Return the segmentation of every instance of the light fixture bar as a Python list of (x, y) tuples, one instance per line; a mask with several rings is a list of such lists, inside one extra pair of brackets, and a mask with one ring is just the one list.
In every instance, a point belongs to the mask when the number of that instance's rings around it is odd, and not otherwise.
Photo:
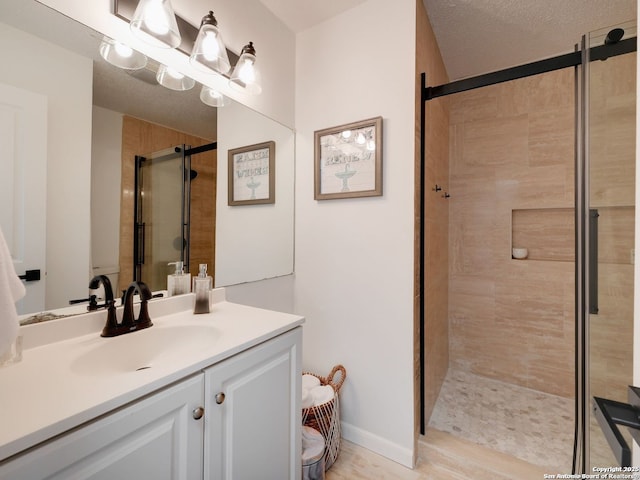
[[(188, 22), (177, 14), (175, 15), (182, 40), (177, 49), (189, 56), (191, 55), (198, 33), (199, 28)], [(138, 0), (114, 0), (114, 14), (118, 17), (130, 23), (138, 3)], [(233, 52), (226, 48), (230, 62), (233, 66), (237, 63), (239, 56)], [(225, 78), (231, 78), (226, 73)]]

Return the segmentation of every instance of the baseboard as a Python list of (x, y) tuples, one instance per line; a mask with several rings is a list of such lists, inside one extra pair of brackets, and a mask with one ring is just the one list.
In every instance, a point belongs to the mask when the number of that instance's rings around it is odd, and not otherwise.
[(341, 422), (342, 434), (342, 438), (394, 461), (409, 468), (413, 468), (415, 463), (414, 452), (412, 449), (405, 448), (386, 439), (354, 426), (345, 422)]

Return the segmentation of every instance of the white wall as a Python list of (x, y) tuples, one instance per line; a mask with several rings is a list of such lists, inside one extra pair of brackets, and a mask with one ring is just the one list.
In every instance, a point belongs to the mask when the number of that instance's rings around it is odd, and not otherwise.
[[(0, 24), (0, 53), (4, 67), (0, 71), (0, 82), (42, 94), (48, 97), (48, 161), (47, 184), (47, 241), (46, 260), (47, 283), (45, 308), (49, 309), (67, 305), (70, 299), (80, 298), (88, 292), (89, 265), (90, 215), (89, 197), (90, 183), (92, 85), (92, 62), (89, 60), (4, 24)], [(58, 67), (62, 64), (66, 66), (63, 72)], [(82, 197), (87, 201), (77, 201)]]
[(93, 115), (91, 169), (91, 254), (93, 274), (111, 274), (110, 279), (113, 286), (117, 286), (117, 278), (113, 274), (119, 272), (119, 239), (121, 184), (122, 130), (123, 114), (100, 107), (93, 106)]
[(190, 66), (187, 56), (179, 51), (150, 47), (132, 36), (127, 22), (113, 15), (113, 0), (93, 0), (89, 3), (85, 0), (39, 0), (44, 4), (53, 8), (104, 34), (122, 41), (160, 62), (170, 65), (201, 83), (207, 84), (222, 91), (228, 96), (254, 109), (291, 127), (294, 123), (294, 73), (295, 35), (258, 0), (218, 2), (213, 6), (206, 0), (171, 0), (177, 14), (193, 25), (199, 26), (202, 18), (213, 8), (227, 48), (239, 54), (244, 45), (253, 40), (256, 49), (257, 65), (262, 73), (263, 94), (256, 96), (245, 95), (229, 88), (227, 80), (218, 75), (201, 73)]
[[(215, 286), (223, 286), (266, 279), (293, 273), (294, 233), (293, 229), (294, 209), (294, 177), (295, 137), (292, 130), (240, 104), (235, 102), (218, 110), (216, 232)], [(275, 141), (275, 203), (268, 204), (228, 206), (228, 150), (268, 142)]]
[[(344, 437), (411, 467), (414, 459), (413, 325), (414, 180), (415, 1), (371, 0), (298, 35), (296, 45), (296, 236), (295, 311), (306, 317), (302, 368), (326, 375), (334, 364), (342, 363), (348, 371), (341, 398)], [(383, 196), (357, 199), (314, 201), (314, 130), (378, 116), (383, 116)]]
[(225, 287), (226, 297), (228, 301), (266, 309), (288, 313), (294, 313), (295, 309), (294, 307), (293, 288), (295, 277), (293, 274), (255, 282), (251, 282)]

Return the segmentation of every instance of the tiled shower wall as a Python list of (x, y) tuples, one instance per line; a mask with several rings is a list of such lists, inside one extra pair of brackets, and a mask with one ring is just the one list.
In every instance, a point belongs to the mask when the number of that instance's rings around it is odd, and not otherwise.
[[(425, 266), (422, 272), (416, 271), (416, 288), (418, 275), (424, 275), (425, 314), (424, 337), (425, 362), (424, 377), (424, 416), (429, 420), (447, 371), (449, 362), (448, 343), (448, 242), (449, 202), (442, 196), (448, 186), (449, 165), (448, 142), (449, 107), (447, 97), (426, 101), (425, 164), (425, 190), (422, 194), (425, 200), (425, 237), (422, 241), (425, 249)], [(426, 72), (428, 85), (440, 85), (449, 81), (423, 2), (417, 0), (416, 57), (416, 129), (420, 127), (421, 104), (420, 99), (420, 72)], [(419, 129), (416, 133), (416, 167), (420, 166)], [(419, 313), (419, 292), (416, 291), (414, 312)], [(442, 187), (442, 191), (433, 191), (436, 184)], [(417, 340), (415, 360), (419, 361)], [(416, 183), (420, 178), (420, 171), (416, 170)], [(417, 249), (415, 267), (419, 268)], [(420, 239), (416, 239), (416, 250), (419, 245)], [(415, 374), (420, 371), (416, 363)], [(420, 212), (418, 203), (415, 211)], [(416, 398), (416, 408), (420, 404)], [(416, 411), (416, 419), (421, 417)], [(415, 191), (420, 192), (418, 184)]]
[(598, 208), (599, 238), (599, 314), (590, 316), (590, 385), (592, 395), (627, 402), (627, 386), (633, 383), (633, 304), (635, 204), (636, 54), (633, 53), (590, 63), (590, 136), (591, 208)]
[[(450, 96), (449, 259), (449, 311), (450, 367), (570, 398), (574, 392), (574, 265), (573, 261), (574, 147), (574, 69), (566, 69)], [(525, 260), (511, 259), (512, 246), (530, 248), (530, 257)]]

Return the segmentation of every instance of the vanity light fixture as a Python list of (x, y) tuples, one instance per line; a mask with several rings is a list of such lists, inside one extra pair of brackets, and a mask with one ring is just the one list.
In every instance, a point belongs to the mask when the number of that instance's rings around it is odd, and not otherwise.
[(258, 94), (262, 91), (260, 72), (255, 66), (256, 58), (256, 52), (252, 42), (250, 42), (243, 47), (241, 54), (230, 78), (230, 86), (236, 90), (251, 94)]
[[(212, 10), (202, 18), (199, 29), (174, 13), (170, 0), (114, 0), (114, 15), (129, 22), (132, 33), (145, 42), (160, 47), (175, 48), (189, 56), (191, 66), (206, 73), (215, 72), (229, 79), (230, 86), (239, 92), (256, 95), (262, 91), (260, 70), (256, 67), (256, 51), (251, 41), (243, 47), (239, 58), (225, 47)], [(238, 59), (231, 73), (231, 62)]]
[(179, 46), (181, 42), (181, 36), (177, 24), (176, 16), (169, 0), (140, 0), (136, 8), (130, 23), (130, 28), (133, 34), (145, 42), (156, 47), (171, 48), (175, 48)]
[(211, 10), (207, 15), (202, 18), (200, 27), (190, 58), (191, 64), (196, 68), (207, 73), (212, 70), (221, 74), (226, 74), (231, 68), (225, 45), (217, 25), (217, 21)]
[(207, 105), (214, 107), (220, 107), (224, 106), (228, 103), (228, 99), (223, 95), (210, 87), (203, 85), (200, 94), (200, 100)]
[(174, 69), (163, 64), (161, 64), (158, 69), (156, 76), (158, 83), (167, 88), (178, 91), (183, 91), (191, 89), (195, 86), (195, 82), (192, 78), (188, 77)]
[(120, 68), (130, 70), (137, 70), (145, 67), (147, 63), (147, 57), (143, 54), (134, 50), (130, 47), (105, 36), (100, 45), (99, 50), (101, 57), (109, 63)]

